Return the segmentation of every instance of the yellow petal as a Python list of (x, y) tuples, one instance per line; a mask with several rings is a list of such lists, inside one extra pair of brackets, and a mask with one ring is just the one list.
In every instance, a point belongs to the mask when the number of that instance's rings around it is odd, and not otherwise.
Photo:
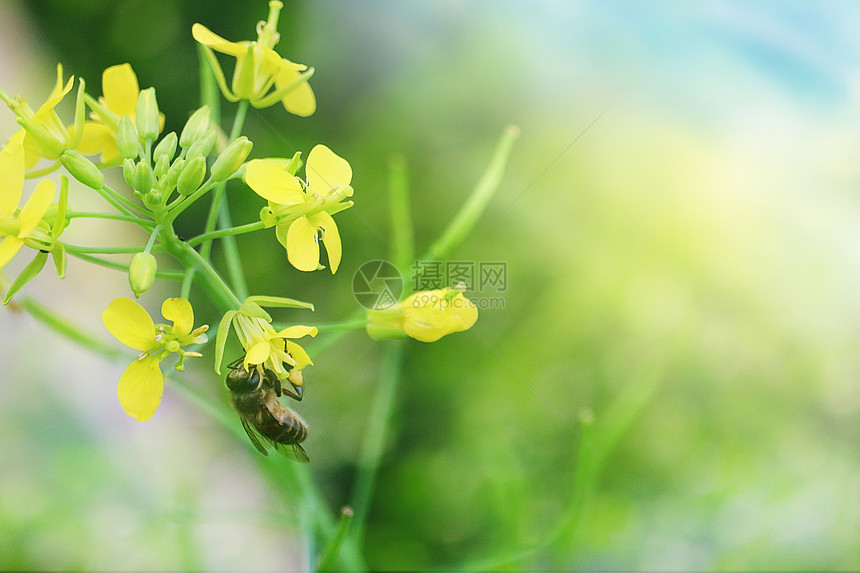
[(316, 227), (311, 224), (306, 217), (299, 217), (290, 226), (287, 233), (287, 250), (289, 262), (296, 268), (303, 271), (312, 271), (316, 270), (319, 264), (319, 248)]
[(245, 181), (258, 195), (274, 203), (285, 205), (293, 205), (302, 203), (305, 197), (298, 179), (285, 171), (276, 164), (265, 160), (256, 159), (249, 162), (246, 167)]
[(22, 129), (5, 145), (0, 153), (0, 215), (12, 216), (20, 202), (24, 182), (25, 158), (23, 143), (25, 134)]
[(341, 260), (342, 252), (342, 247), (338, 229), (332, 217), (326, 212), (320, 212), (310, 217), (310, 222), (315, 226), (323, 229), (323, 234), (322, 238), (328, 254), (330, 269), (333, 275), (338, 267)]
[(139, 86), (137, 77), (129, 63), (108, 67), (103, 73), (102, 80), (102, 90), (106, 107), (120, 117), (127, 116), (134, 117), (139, 93)]
[(149, 350), (156, 345), (154, 324), (147, 312), (136, 302), (127, 298), (117, 298), (112, 301), (102, 314), (103, 323), (109, 332), (122, 343), (134, 349), (141, 351)]
[(335, 189), (349, 185), (352, 175), (352, 171), (348, 162), (334, 153), (324, 145), (316, 145), (311, 151), (308, 157), (306, 171), (309, 186), (317, 192), (322, 194), (326, 194)]
[[(311, 116), (316, 110), (316, 103), (314, 93), (306, 80), (283, 98), (282, 103), (288, 112), (303, 117)], [(298, 71), (290, 67), (285, 66), (281, 70), (276, 78), (276, 90), (284, 87), (297, 80), (300, 75)]]
[(286, 340), (286, 350), (294, 359), (296, 363), (295, 368), (301, 369), (309, 365), (313, 365), (313, 363), (308, 355), (300, 345)]
[(159, 405), (162, 397), (164, 385), (164, 379), (159, 367), (159, 358), (155, 356), (148, 356), (141, 360), (135, 360), (127, 368), (120, 379), (117, 392), (120, 403), (126, 413), (140, 421), (146, 421), (151, 418)]
[(84, 125), (82, 138), (76, 150), (85, 155), (92, 155), (101, 154), (103, 162), (107, 163), (119, 156), (118, 146), (116, 137), (106, 125), (94, 122), (86, 122)]
[(47, 179), (40, 181), (20, 213), (18, 219), (20, 226), (19, 238), (26, 238), (41, 221), (50, 206), (55, 194), (55, 187), (54, 182)]
[(57, 72), (57, 82), (49, 97), (45, 103), (37, 110), (36, 115), (41, 115), (55, 107), (71, 89), (74, 81), (74, 76), (71, 76), (63, 88), (62, 77), (62, 65), (58, 63)]
[(312, 327), (301, 325), (294, 325), (286, 328), (277, 333), (277, 337), (282, 338), (300, 338), (309, 335), (313, 337), (317, 336), (318, 330), (316, 327)]
[(2, 269), (15, 255), (24, 243), (24, 241), (15, 237), (4, 237), (0, 243), (0, 269)]
[(447, 311), (449, 316), (456, 320), (459, 326), (459, 331), (469, 330), (476, 322), (478, 317), (478, 310), (474, 302), (464, 297), (461, 293), (451, 300)]
[(161, 311), (164, 317), (174, 323), (172, 331), (173, 335), (179, 337), (188, 335), (192, 331), (194, 317), (192, 308), (189, 302), (183, 298), (169, 298), (164, 301)]
[(234, 56), (238, 56), (245, 53), (246, 49), (241, 44), (231, 42), (210, 31), (209, 29), (199, 23), (195, 23), (192, 27), (192, 35), (196, 41), (217, 51)]
[(261, 341), (250, 348), (247, 353), (245, 359), (246, 364), (260, 364), (268, 359), (270, 352), (270, 345), (268, 341)]

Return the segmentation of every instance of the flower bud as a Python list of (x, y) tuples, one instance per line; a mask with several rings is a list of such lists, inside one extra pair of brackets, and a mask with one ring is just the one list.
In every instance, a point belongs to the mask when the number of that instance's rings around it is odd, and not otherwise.
[(160, 180), (164, 176), (167, 171), (169, 167), (169, 160), (166, 155), (162, 154), (158, 159), (155, 164), (153, 171), (154, 176), (156, 180)]
[(167, 159), (168, 163), (173, 160), (177, 148), (178, 140), (177, 136), (175, 132), (171, 132), (164, 137), (163, 137), (159, 143), (155, 148), (153, 152), (153, 160), (157, 162), (164, 155)]
[(138, 99), (135, 113), (136, 126), (141, 140), (156, 140), (160, 131), (159, 122), (159, 112), (154, 88), (148, 88), (140, 92)]
[(186, 123), (181, 133), (179, 140), (180, 146), (184, 149), (188, 149), (194, 142), (205, 134), (210, 130), (210, 110), (208, 106), (203, 106), (193, 113)]
[(143, 194), (147, 194), (151, 191), (153, 182), (153, 177), (151, 169), (147, 163), (142, 161), (135, 166), (132, 178), (132, 187), (137, 191)]
[(185, 160), (178, 157), (168, 169), (166, 175), (158, 181), (161, 191), (168, 196), (176, 187), (179, 177), (183, 171), (186, 164)]
[(133, 184), (133, 180), (135, 165), (134, 161), (131, 159), (125, 159), (122, 166), (123, 174), (125, 180), (127, 184), (131, 186)]
[(186, 155), (186, 159), (192, 159), (197, 156), (207, 157), (215, 145), (217, 137), (214, 132), (210, 131), (202, 137), (196, 140), (187, 151)]
[(206, 161), (203, 156), (197, 155), (187, 163), (179, 176), (177, 183), (177, 190), (181, 196), (188, 195), (197, 190), (205, 178), (206, 170)]
[(216, 182), (220, 182), (225, 181), (241, 167), (253, 147), (253, 143), (243, 136), (237, 139), (228, 146), (219, 156), (215, 162), (211, 170), (212, 179)]
[(136, 159), (139, 153), (140, 147), (137, 131), (132, 121), (128, 116), (124, 116), (120, 120), (118, 127), (117, 138), (118, 148), (121, 156), (125, 159)]
[(73, 177), (88, 187), (95, 189), (101, 189), (104, 184), (104, 176), (100, 170), (88, 159), (78, 152), (67, 150), (60, 157), (61, 163)]
[(295, 152), (288, 165), (286, 169), (287, 172), (294, 176), (298, 171), (302, 164), (301, 155), (301, 151)]
[(153, 283), (156, 275), (157, 267), (157, 262), (155, 258), (152, 254), (144, 252), (139, 252), (133, 256), (129, 269), (129, 283), (136, 298), (139, 298)]

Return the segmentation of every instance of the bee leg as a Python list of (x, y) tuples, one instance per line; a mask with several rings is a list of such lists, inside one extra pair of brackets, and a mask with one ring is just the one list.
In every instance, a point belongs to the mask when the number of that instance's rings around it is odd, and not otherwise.
[(301, 401), (303, 397), (303, 387), (291, 383), (291, 385), (294, 390), (295, 391), (291, 391), (283, 387), (283, 394), (284, 394), (297, 401)]
[(241, 363), (242, 364), (244, 361), (244, 356), (242, 356), (229, 364), (228, 367), (229, 368), (233, 369), (237, 369)]

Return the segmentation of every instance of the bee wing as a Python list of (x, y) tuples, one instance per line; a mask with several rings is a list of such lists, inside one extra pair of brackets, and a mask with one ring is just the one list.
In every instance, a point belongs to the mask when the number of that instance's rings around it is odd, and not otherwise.
[(271, 443), (277, 451), (288, 458), (301, 463), (309, 463), (310, 459), (304, 449), (298, 444), (285, 444), (274, 442)]
[(257, 450), (265, 456), (268, 456), (268, 453), (266, 449), (263, 445), (259, 439), (263, 437), (248, 423), (249, 422), (242, 417), (241, 422), (243, 427), (250, 440)]

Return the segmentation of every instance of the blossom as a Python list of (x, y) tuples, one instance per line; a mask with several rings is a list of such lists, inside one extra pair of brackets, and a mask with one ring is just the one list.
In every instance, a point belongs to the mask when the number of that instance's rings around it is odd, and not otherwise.
[(422, 342), (434, 342), (448, 334), (467, 330), (474, 325), (478, 317), (477, 307), (474, 302), (464, 297), (461, 290), (446, 288), (414, 293), (403, 301), (388, 309), (368, 311), (367, 331), (370, 336), (377, 339), (390, 338), (406, 335)]
[(277, 332), (271, 324), (273, 318), (254, 301), (260, 301), (268, 306), (307, 308), (313, 309), (312, 305), (278, 297), (248, 297), (239, 310), (227, 311), (221, 321), (216, 342), (216, 366), (220, 364), (230, 327), (234, 329), (245, 352), (243, 363), (245, 369), (249, 371), (252, 365), (267, 369), (276, 374), (280, 381), (288, 377), (295, 386), (302, 386), (301, 370), (313, 363), (305, 350), (292, 340), (309, 335), (314, 338), (318, 332), (318, 328), (294, 324)]
[[(129, 117), (134, 124), (136, 116), (136, 107), (140, 92), (138, 79), (130, 64), (126, 63), (106, 68), (102, 75), (102, 86), (103, 96), (96, 102), (90, 100), (90, 105), (93, 110), (92, 119), (84, 124), (82, 138), (78, 148), (80, 152), (89, 155), (101, 154), (103, 164), (108, 165), (119, 164), (121, 160), (117, 142), (117, 136), (119, 121), (122, 117)], [(159, 113), (159, 126), (163, 127), (164, 115)]]
[(19, 121), (27, 135), (24, 138), (25, 160), (26, 169), (32, 168), (42, 158), (57, 161), (64, 151), (76, 148), (80, 141), (80, 137), (75, 137), (76, 127), (83, 127), (83, 81), (81, 81), (77, 99), (75, 125), (67, 127), (58, 116), (55, 109), (72, 87), (74, 80), (74, 75), (64, 84), (62, 65), (57, 65), (57, 81), (46, 102), (34, 112), (27, 102), (19, 96), (12, 100), (4, 98), (9, 108), (19, 117)]
[(320, 260), (319, 243), (320, 237), (327, 249), (331, 273), (335, 273), (341, 260), (342, 248), (340, 236), (332, 214), (351, 206), (352, 202), (340, 202), (354, 193), (351, 184), (352, 171), (348, 162), (323, 145), (317, 145), (311, 150), (307, 161), (305, 182), (284, 170), (277, 161), (269, 160), (253, 160), (246, 165), (245, 182), (258, 194), (270, 202), (261, 214), (261, 219), (267, 226), (276, 225), (276, 237), (287, 251), (289, 261), (296, 268), (303, 271), (312, 271), (318, 269)]
[(185, 357), (200, 357), (201, 353), (185, 351), (182, 346), (206, 343), (207, 324), (192, 330), (194, 321), (193, 310), (189, 302), (182, 298), (168, 298), (162, 305), (162, 314), (172, 325), (154, 324), (148, 313), (136, 302), (127, 298), (117, 298), (111, 302), (102, 314), (103, 323), (109, 332), (122, 343), (142, 353), (126, 369), (120, 379), (117, 392), (120, 403), (126, 413), (140, 421), (145, 421), (151, 418), (161, 401), (164, 385), (164, 377), (158, 364), (171, 353), (178, 353), (180, 358), (174, 369), (183, 370)]
[[(54, 256), (58, 272), (62, 277), (65, 261), (65, 252), (62, 246), (56, 239), (66, 227), (65, 213), (66, 209), (67, 185), (63, 185), (59, 204), (55, 206), (54, 212), (49, 215), (55, 193), (55, 183), (45, 179), (41, 180), (23, 207), (19, 209), (25, 179), (25, 132), (19, 131), (0, 151), (0, 240), (0, 270), (4, 267), (25, 244), (38, 251), (37, 257), (17, 282), (30, 280), (42, 267), (50, 251)], [(7, 301), (24, 284), (18, 284), (7, 296)]]
[[(283, 58), (271, 48), (277, 41), (277, 33), (263, 26), (257, 41), (231, 42), (214, 33), (200, 23), (195, 23), (192, 28), (192, 34), (195, 40), (205, 46), (217, 80), (226, 99), (233, 102), (243, 99), (249, 100), (255, 108), (266, 108), (280, 100), (288, 112), (304, 117), (312, 115), (316, 108), (315, 98), (312, 90), (301, 73), (308, 69), (306, 65), (295, 63)], [(236, 62), (231, 85), (232, 89), (227, 88), (223, 72), (214, 55), (212, 50), (235, 57)], [(274, 85), (274, 91), (269, 91)]]

